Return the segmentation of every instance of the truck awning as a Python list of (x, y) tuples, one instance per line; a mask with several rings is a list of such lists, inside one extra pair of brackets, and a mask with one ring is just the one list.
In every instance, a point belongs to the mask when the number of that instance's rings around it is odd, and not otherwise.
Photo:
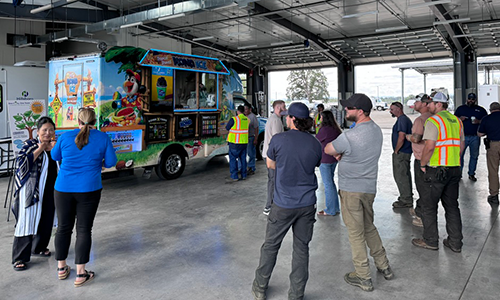
[(157, 67), (161, 67), (199, 72), (221, 74), (226, 75), (230, 74), (228, 70), (223, 63), (219, 59), (207, 57), (185, 54), (153, 49), (149, 49), (139, 63), (144, 66)]

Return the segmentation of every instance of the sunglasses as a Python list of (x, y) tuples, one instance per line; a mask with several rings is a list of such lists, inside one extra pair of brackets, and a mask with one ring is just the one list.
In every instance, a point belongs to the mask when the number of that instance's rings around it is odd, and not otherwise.
[(83, 107), (79, 108), (79, 111), (85, 110), (89, 110), (94, 111), (94, 108), (90, 107)]

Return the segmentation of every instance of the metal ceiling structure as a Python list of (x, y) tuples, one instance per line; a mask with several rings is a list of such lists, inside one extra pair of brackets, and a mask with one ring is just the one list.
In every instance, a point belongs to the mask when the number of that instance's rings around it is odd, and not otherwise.
[[(445, 60), (438, 60), (427, 62), (404, 63), (402, 64), (393, 65), (392, 68), (403, 70), (414, 70), (419, 73), (423, 75), (430, 74), (442, 74), (446, 73), (450, 74), (454, 72), (453, 59), (447, 59)], [(478, 57), (477, 62), (478, 71), (493, 70), (500, 70), (500, 57)]]
[[(211, 56), (240, 63), (248, 67), (260, 66), (272, 70), (335, 66), (341, 64), (359, 65), (364, 64), (404, 62), (434, 59), (452, 58), (454, 50), (461, 53), (474, 53), (478, 56), (500, 55), (498, 40), (500, 36), (500, 1), (496, 0), (262, 0), (168, 0), (164, 1), (140, 0), (61, 0), (56, 2), (48, 0), (26, 0), (15, 9), (10, 0), (0, 0), (0, 18), (16, 18), (24, 20), (65, 23), (65, 30), (40, 36), (32, 43), (36, 44), (90, 37), (97, 32), (123, 30), (127, 27), (136, 27), (130, 34), (159, 38), (170, 37), (192, 44), (192, 54)], [(16, 46), (23, 46), (28, 40), (18, 40)], [(45, 6), (42, 10), (33, 10)]]

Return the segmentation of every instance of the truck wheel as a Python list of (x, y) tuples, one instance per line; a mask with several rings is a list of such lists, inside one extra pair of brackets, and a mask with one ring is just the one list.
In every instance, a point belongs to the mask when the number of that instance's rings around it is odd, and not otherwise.
[(257, 160), (261, 160), (263, 159), (262, 155), (264, 143), (264, 134), (260, 134), (258, 138), (257, 144), (256, 147), (256, 158)]
[(160, 163), (155, 167), (155, 171), (158, 177), (162, 179), (170, 180), (175, 179), (181, 176), (185, 168), (186, 162), (185, 163), (186, 158), (182, 153), (178, 152), (174, 149), (169, 149), (164, 152), (161, 157)]
[(384, 109), (380, 106), (378, 106), (377, 109), (378, 111), (382, 111)]

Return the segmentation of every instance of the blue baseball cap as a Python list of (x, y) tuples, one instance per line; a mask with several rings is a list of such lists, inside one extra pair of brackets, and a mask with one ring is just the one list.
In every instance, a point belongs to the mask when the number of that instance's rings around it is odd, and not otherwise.
[(300, 119), (305, 119), (310, 117), (309, 115), (309, 111), (308, 107), (304, 104), (299, 102), (295, 102), (290, 105), (287, 111), (280, 112), (282, 116), (286, 115), (293, 116)]

